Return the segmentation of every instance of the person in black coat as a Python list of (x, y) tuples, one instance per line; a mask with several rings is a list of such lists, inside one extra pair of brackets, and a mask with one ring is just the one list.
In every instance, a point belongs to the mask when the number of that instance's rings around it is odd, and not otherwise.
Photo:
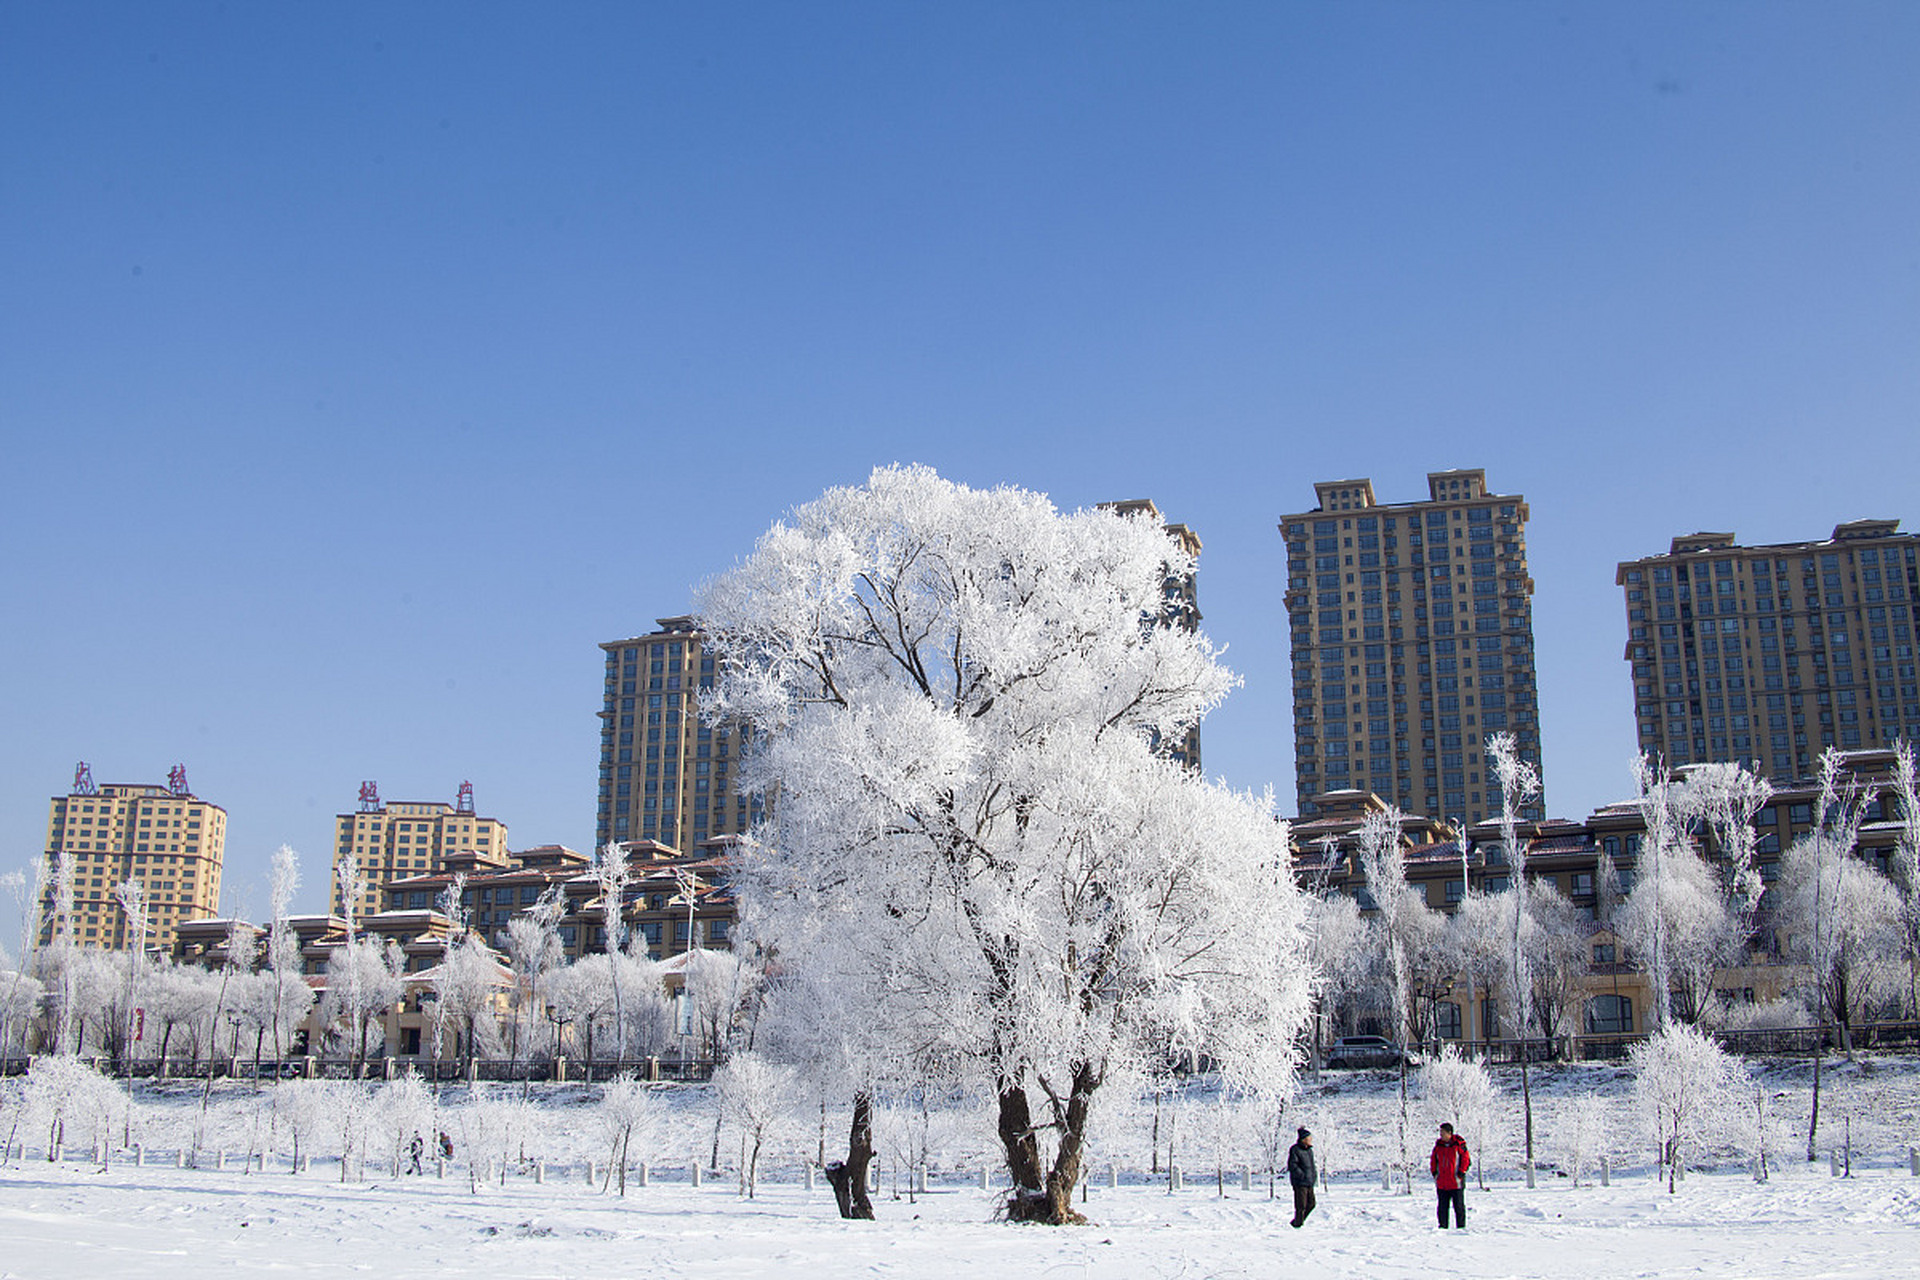
[(1290, 1147), (1287, 1157), (1287, 1170), (1294, 1197), (1294, 1216), (1291, 1222), (1291, 1227), (1299, 1228), (1316, 1206), (1314, 1187), (1317, 1179), (1317, 1167), (1312, 1145), (1312, 1135), (1309, 1129), (1302, 1127), (1298, 1129), (1297, 1142)]

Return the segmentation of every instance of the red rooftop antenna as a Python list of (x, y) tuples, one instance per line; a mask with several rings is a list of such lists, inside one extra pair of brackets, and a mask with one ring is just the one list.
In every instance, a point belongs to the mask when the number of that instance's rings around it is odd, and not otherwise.
[(191, 794), (189, 788), (184, 764), (177, 764), (169, 771), (168, 780), (169, 793), (176, 797), (186, 797)]
[(77, 763), (75, 770), (73, 789), (74, 794), (91, 796), (98, 794), (98, 788), (91, 775), (90, 765), (85, 760)]
[(380, 804), (377, 782), (373, 781), (363, 781), (360, 786), (359, 793), (360, 812), (373, 812), (379, 810)]
[(463, 781), (459, 789), (456, 810), (457, 814), (470, 815), (475, 814), (473, 788), (471, 781)]

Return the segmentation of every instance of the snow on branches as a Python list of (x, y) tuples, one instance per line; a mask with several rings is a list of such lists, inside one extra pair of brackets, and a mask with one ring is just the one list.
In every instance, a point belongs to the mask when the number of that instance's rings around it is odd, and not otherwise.
[[(1190, 558), (1154, 524), (1103, 510), (1058, 514), (1042, 496), (1011, 488), (969, 490), (922, 468), (881, 468), (862, 487), (834, 489), (764, 535), (750, 559), (706, 589), (701, 622), (721, 662), (706, 714), (746, 725), (753, 744), (742, 780), (771, 799), (771, 821), (738, 872), (744, 911), (787, 966), (826, 972), (859, 997), (822, 1003), (822, 1014), (883, 1024), (905, 1059), (957, 1063), (996, 1098), (1018, 1216), (1067, 1219), (1090, 1105), (1109, 1072), (1177, 1055), (1210, 1057), (1251, 1087), (1287, 1091), (1309, 991), (1302, 910), (1290, 878), (1284, 831), (1261, 800), (1206, 783), (1155, 752), (1217, 705), (1234, 682), (1201, 634), (1160, 624), (1166, 581), (1191, 569)], [(1037, 1135), (1054, 1136), (1053, 1168), (1043, 1169)]]

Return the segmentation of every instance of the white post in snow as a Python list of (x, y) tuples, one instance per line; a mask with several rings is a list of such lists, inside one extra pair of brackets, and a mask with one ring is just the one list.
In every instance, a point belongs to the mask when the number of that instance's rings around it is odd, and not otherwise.
[(447, 1173), (447, 1163), (445, 1157), (437, 1157), (437, 1177), (443, 1181)]
[(991, 1184), (991, 1169), (984, 1167), (980, 1170), (979, 1183), (981, 1191), (986, 1191), (990, 1190)]
[(1909, 1146), (1909, 1162), (1911, 1176), (1920, 1177), (1920, 1147)]
[(805, 1190), (810, 1193), (815, 1190), (815, 1172), (814, 1167), (810, 1162), (803, 1165)]
[(136, 1143), (133, 1148), (134, 1162), (136, 1168), (144, 1166), (144, 1149), (143, 1144)]
[(1252, 1172), (1249, 1167), (1243, 1166), (1241, 1174), (1241, 1189), (1246, 1192), (1252, 1191)]
[(535, 1161), (534, 1171), (535, 1175), (535, 1185), (544, 1185), (544, 1159)]
[(1610, 1186), (1611, 1179), (1610, 1156), (1602, 1155), (1599, 1162), (1600, 1184), (1604, 1187)]
[(1838, 1150), (1833, 1148), (1830, 1152), (1830, 1172), (1831, 1176), (1836, 1178), (1840, 1176), (1840, 1168)]
[(176, 1148), (175, 1168), (184, 1168), (186, 1164), (185, 1152), (185, 1148)]
[(696, 1159), (690, 1166), (690, 1185), (694, 1188), (699, 1188), (701, 1184), (701, 1171), (699, 1161)]
[(1386, 1191), (1391, 1191), (1391, 1166), (1383, 1166), (1381, 1178), (1381, 1190)]
[(638, 1176), (637, 1181), (639, 1186), (644, 1187), (649, 1186), (650, 1176), (650, 1170), (647, 1162), (643, 1161), (639, 1163), (637, 1172)]
[(1110, 1162), (1108, 1177), (1108, 1185), (1110, 1189), (1117, 1189), (1119, 1184), (1119, 1173), (1117, 1161)]
[(216, 1171), (225, 1171), (227, 1154), (223, 1149), (216, 1153), (216, 1161), (215, 1165)]
[(1531, 1161), (1525, 1162), (1525, 1178), (1527, 1189), (1535, 1189), (1536, 1185), (1535, 1174), (1535, 1169)]

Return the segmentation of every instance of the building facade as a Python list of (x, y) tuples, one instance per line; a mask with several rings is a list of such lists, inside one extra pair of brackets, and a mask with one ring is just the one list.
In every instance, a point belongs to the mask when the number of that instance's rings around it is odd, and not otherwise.
[(1761, 773), (1777, 781), (1810, 777), (1822, 748), (1868, 749), (1920, 738), (1920, 696), (1916, 692), (1914, 634), (1920, 592), (1919, 535), (1900, 533), (1895, 520), (1860, 520), (1838, 525), (1828, 540), (1742, 547), (1731, 533), (1701, 533), (1673, 539), (1668, 553), (1619, 564), (1615, 582), (1624, 590), (1638, 745), (1671, 765), (1705, 761), (1758, 762)]
[(714, 662), (689, 616), (658, 619), (659, 631), (603, 644), (605, 663), (595, 847), (611, 842), (652, 841), (678, 849), (690, 849), (713, 837), (746, 832), (759, 814), (755, 802), (735, 791), (739, 753), (736, 733), (702, 724), (698, 708), (699, 690), (713, 684)]
[[(1483, 751), (1488, 733), (1511, 731), (1524, 760), (1540, 769), (1540, 724), (1525, 528), (1529, 513), (1523, 496), (1488, 493), (1483, 469), (1430, 472), (1427, 501), (1381, 504), (1369, 479), (1318, 483), (1316, 509), (1283, 517), (1280, 526), (1288, 554), (1287, 604), (1291, 638), (1297, 802), (1302, 816), (1315, 817), (1314, 796), (1345, 790), (1371, 790), (1404, 809), (1475, 823), (1500, 810), (1499, 786)], [(1544, 790), (1524, 810), (1530, 820), (1545, 815)]]
[(67, 795), (52, 797), (45, 853), (47, 890), (41, 905), (40, 941), (50, 943), (62, 928), (56, 883), (63, 854), (72, 869), (71, 939), (79, 946), (123, 950), (137, 942), (114, 889), (126, 881), (139, 881), (145, 890), (146, 949), (170, 952), (180, 922), (218, 913), (227, 814), (223, 808), (190, 793), (183, 765), (174, 767), (166, 784), (94, 784), (88, 764), (77, 766), (73, 788)]
[(341, 868), (351, 865), (361, 876), (366, 886), (354, 908), (356, 917), (372, 915), (378, 910), (382, 885), (407, 876), (438, 873), (451, 856), (471, 852), (506, 855), (508, 834), (505, 822), (476, 814), (471, 783), (463, 783), (453, 806), (442, 802), (382, 802), (375, 782), (362, 783), (358, 810), (337, 815), (330, 899), (331, 911), (337, 916), (345, 910), (341, 881)]

